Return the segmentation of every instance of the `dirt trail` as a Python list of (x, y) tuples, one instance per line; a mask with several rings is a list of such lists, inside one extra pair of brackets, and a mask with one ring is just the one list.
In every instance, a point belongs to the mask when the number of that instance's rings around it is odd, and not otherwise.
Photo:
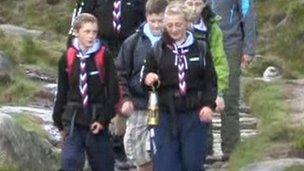
[(286, 93), (285, 93), (287, 98), (286, 101), (292, 112), (292, 116), (291, 121), (294, 126), (304, 126), (304, 79), (302, 79), (298, 80), (288, 81), (285, 88)]

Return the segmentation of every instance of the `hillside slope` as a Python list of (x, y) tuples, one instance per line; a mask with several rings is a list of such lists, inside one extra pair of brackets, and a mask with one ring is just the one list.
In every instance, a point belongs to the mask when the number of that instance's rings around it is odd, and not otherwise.
[(257, 75), (261, 75), (262, 71), (264, 71), (268, 65), (273, 65), (279, 67), (283, 71), (283, 75), (288, 78), (298, 78), (304, 75), (304, 69), (303, 71), (304, 64), (304, 57), (303, 53), (304, 49), (304, 23), (303, 19), (304, 13), (304, 0), (293, 0), (289, 1), (283, 0), (256, 0), (256, 5), (258, 16), (258, 35), (259, 33), (258, 49), (257, 50), (258, 54), (263, 56), (262, 60), (257, 63), (251, 68), (251, 72)]

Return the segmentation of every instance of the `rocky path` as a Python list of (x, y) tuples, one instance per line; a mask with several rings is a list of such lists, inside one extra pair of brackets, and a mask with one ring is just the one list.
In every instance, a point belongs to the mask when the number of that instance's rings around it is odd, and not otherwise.
[(288, 95), (286, 102), (288, 103), (291, 108), (293, 114), (291, 119), (292, 124), (300, 125), (304, 125), (304, 79), (300, 79), (302, 80), (298, 80), (290, 81), (288, 82), (286, 88), (285, 92), (286, 91)]
[[(295, 81), (287, 81), (286, 86), (286, 91), (289, 92), (286, 101), (292, 108), (293, 114), (292, 120), (293, 124), (304, 125), (304, 80), (297, 80)], [(221, 122), (220, 115), (216, 113), (213, 123), (214, 146), (213, 147), (214, 151), (213, 155), (207, 157), (207, 163), (205, 167), (207, 171), (228, 171), (229, 163), (223, 161), (222, 158), (221, 143), (220, 132)], [(240, 115), (241, 141), (249, 137), (255, 136), (259, 133), (256, 128), (258, 121), (250, 112), (249, 107), (245, 105), (242, 100), (240, 103)], [(35, 108), (23, 107), (1, 107), (0, 111), (4, 112), (10, 110), (15, 112), (18, 111), (31, 111), (31, 113), (36, 115), (42, 118), (45, 122), (45, 129), (50, 132), (55, 142), (59, 140), (59, 135), (57, 131), (52, 127), (51, 114), (51, 108), (41, 108), (33, 107)], [(272, 165), (274, 164), (270, 161), (267, 163), (261, 163), (261, 166), (263, 166), (267, 169), (269, 169), (264, 171), (272, 171), (268, 164)], [(298, 159), (289, 160), (291, 159), (286, 159), (289, 166), (291, 160), (300, 163)], [(254, 164), (249, 167), (252, 168), (259, 168), (260, 166), (259, 164), (255, 165)], [(49, 85), (45, 87), (48, 87), (53, 90), (55, 86)], [(274, 163), (282, 161), (285, 162), (285, 160), (280, 160), (276, 161), (273, 161)], [(129, 171), (136, 171), (133, 169)]]
[[(250, 164), (241, 169), (241, 171), (283, 171), (287, 170), (302, 171), (304, 170), (304, 154), (303, 150), (296, 150), (292, 145), (288, 145), (287, 141), (284, 146), (281, 147), (279, 151), (275, 151), (274, 154), (267, 154), (271, 156), (269, 156), (267, 161), (262, 161), (255, 163)], [(304, 124), (304, 79), (300, 79), (296, 80), (288, 80), (284, 81), (285, 101), (290, 108), (291, 113), (290, 118), (286, 118), (286, 124), (289, 124), (296, 128), (301, 128)], [(289, 168), (293, 167), (293, 169)]]
[[(40, 117), (44, 122), (44, 128), (50, 135), (50, 139), (53, 144), (57, 144), (60, 139), (60, 135), (57, 130), (53, 125), (52, 120), (52, 116), (51, 118), (52, 111), (50, 107), (33, 106), (29, 107), (19, 106), (3, 106), (0, 108), (0, 112), (8, 114), (19, 114), (26, 113)], [(214, 144), (213, 148), (214, 154), (207, 157), (207, 163), (206, 167), (207, 171), (223, 171), (227, 170), (228, 163), (222, 161), (222, 156), (220, 132), (221, 123), (220, 114), (216, 114), (213, 123), (213, 128)], [(257, 133), (256, 127), (257, 123), (257, 119), (252, 116), (249, 112), (249, 108), (243, 103), (241, 103), (240, 114), (241, 136), (242, 139), (256, 135)], [(54, 84), (48, 84), (45, 86), (50, 92), (54, 93)]]
[[(214, 154), (210, 156), (207, 156), (207, 164), (205, 165), (206, 171), (228, 171), (228, 168), (229, 164), (227, 161), (223, 161), (222, 158), (223, 154), (221, 148), (221, 134), (220, 136), (221, 123), (220, 114), (216, 114), (214, 119), (213, 122), (213, 133), (214, 139), (213, 148)], [(240, 104), (240, 124), (241, 140), (242, 140), (246, 138), (254, 136), (258, 133), (256, 129), (257, 123), (258, 122), (256, 118), (252, 115), (250, 113), (249, 107), (247, 106), (242, 102)]]

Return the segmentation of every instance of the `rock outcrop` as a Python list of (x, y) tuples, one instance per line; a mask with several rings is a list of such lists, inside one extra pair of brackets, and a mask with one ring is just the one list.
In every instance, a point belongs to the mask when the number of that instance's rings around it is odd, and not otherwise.
[(15, 123), (11, 116), (6, 114), (0, 113), (0, 164), (4, 164), (17, 167), (19, 170), (28, 171), (40, 170), (47, 171), (51, 171), (58, 170), (58, 156), (52, 146), (45, 140), (44, 140), (35, 133), (28, 132), (23, 129)]
[(21, 27), (9, 24), (1, 24), (0, 26), (0, 30), (2, 30), (5, 34), (19, 37), (30, 38), (35, 38), (40, 36), (44, 32), (37, 30), (31, 30)]

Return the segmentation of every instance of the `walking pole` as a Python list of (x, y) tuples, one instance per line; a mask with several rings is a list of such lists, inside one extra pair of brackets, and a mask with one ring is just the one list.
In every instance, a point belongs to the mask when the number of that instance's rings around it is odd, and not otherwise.
[(77, 1), (74, 9), (72, 15), (71, 23), (70, 26), (69, 35), (74, 35), (73, 27), (75, 19), (82, 11), (82, 9), (84, 5), (84, 0), (80, 0), (82, 1)]

